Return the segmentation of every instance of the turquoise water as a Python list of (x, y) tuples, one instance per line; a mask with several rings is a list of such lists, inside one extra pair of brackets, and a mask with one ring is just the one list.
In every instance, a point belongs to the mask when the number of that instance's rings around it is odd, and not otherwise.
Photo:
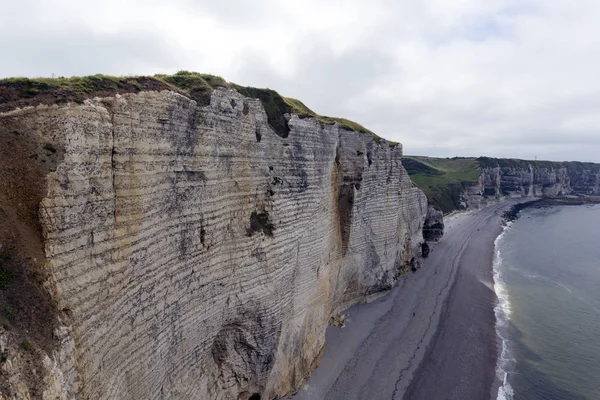
[(506, 382), (498, 395), (498, 399), (533, 400), (600, 399), (600, 205), (590, 206), (564, 206), (541, 209), (528, 209), (521, 212), (521, 217), (510, 225), (496, 242), (495, 288), (501, 303), (496, 310), (498, 331), (504, 346), (497, 375)]

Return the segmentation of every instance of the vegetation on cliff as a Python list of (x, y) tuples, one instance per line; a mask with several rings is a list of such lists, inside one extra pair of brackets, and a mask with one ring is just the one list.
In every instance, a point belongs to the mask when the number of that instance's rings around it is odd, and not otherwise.
[[(600, 173), (600, 164), (573, 161), (567, 162), (561, 162), (541, 160), (532, 160), (510, 159), (483, 157), (475, 158), (441, 158), (414, 156), (405, 156), (403, 163), (412, 180), (427, 196), (430, 203), (436, 205), (445, 213), (462, 208), (461, 195), (471, 186), (476, 184), (482, 170), (486, 169), (499, 168), (504, 171), (503, 174), (511, 174), (515, 171), (528, 171), (532, 169), (534, 173), (543, 175), (545, 171), (557, 171), (565, 168), (573, 193), (589, 195), (595, 190), (590, 189), (593, 178), (592, 174)], [(494, 195), (495, 189), (491, 187), (489, 195)]]
[[(373, 135), (378, 142), (382, 138), (358, 123), (342, 118), (329, 117), (317, 114), (300, 101), (292, 98), (284, 97), (274, 90), (241, 86), (227, 81), (219, 76), (182, 70), (172, 75), (158, 74), (151, 76), (138, 76), (116, 77), (99, 74), (90, 76), (67, 78), (63, 77), (53, 78), (12, 78), (0, 79), (0, 112), (7, 111), (20, 107), (42, 104), (58, 104), (70, 102), (82, 103), (86, 98), (109, 96), (118, 93), (134, 93), (150, 90), (174, 90), (191, 98), (204, 106), (209, 104), (212, 92), (219, 87), (233, 88), (246, 97), (260, 99), (267, 114), (269, 123), (279, 136), (286, 137), (289, 133), (288, 120), (290, 114), (296, 114), (301, 118), (314, 117), (323, 124), (332, 125), (337, 123), (343, 129)], [(389, 141), (393, 147), (399, 143)]]
[(542, 160), (537, 160), (533, 161), (529, 160), (514, 159), (500, 158), (480, 157), (476, 160), (482, 168), (492, 168), (497, 167), (504, 168), (529, 169), (530, 164), (535, 168), (559, 169), (564, 166), (563, 162), (548, 161)]
[(445, 213), (461, 208), (460, 196), (466, 187), (476, 182), (480, 174), (479, 165), (475, 158), (440, 158), (413, 156), (405, 156), (402, 163), (413, 181), (427, 196), (430, 203), (437, 206)]
[(540, 169), (544, 168), (549, 169), (555, 169), (566, 168), (571, 172), (580, 172), (584, 170), (595, 171), (593, 172), (600, 171), (600, 164), (591, 162), (569, 161), (561, 162), (555, 161), (535, 160), (508, 159), (484, 157), (476, 158), (481, 168), (490, 168), (497, 167), (504, 168), (527, 169), (531, 166), (536, 169)]

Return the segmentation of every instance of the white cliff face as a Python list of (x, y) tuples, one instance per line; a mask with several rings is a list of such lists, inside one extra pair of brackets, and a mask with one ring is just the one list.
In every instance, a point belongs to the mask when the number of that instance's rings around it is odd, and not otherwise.
[(401, 164), (401, 147), (378, 142), (370, 135), (347, 131), (332, 125), (321, 125), (316, 119), (291, 116), (287, 139), (274, 134), (260, 101), (246, 98), (231, 89), (217, 89), (206, 108), (175, 92), (146, 92), (86, 101), (84, 105), (41, 106), (0, 115), (24, 126), (24, 135), (44, 137), (61, 150), (62, 160), (47, 178), (48, 191), (40, 206), (47, 268), (51, 275), (49, 286), (63, 319), (58, 352), (45, 361), (53, 383), (48, 393), (61, 392), (61, 398), (96, 399), (247, 399), (256, 393), (267, 399), (293, 392), (313, 369), (324, 344), (324, 333), (331, 315), (382, 290), (391, 288), (420, 250), (427, 201), (423, 193), (414, 186)]
[(518, 160), (519, 166), (482, 166), (481, 175), (476, 183), (466, 188), (462, 196), (464, 204), (470, 208), (478, 208), (499, 199), (510, 197), (559, 197), (573, 194), (582, 195), (595, 195), (600, 194), (600, 168), (597, 164), (573, 162), (557, 163), (557, 167), (537, 167), (534, 163)]

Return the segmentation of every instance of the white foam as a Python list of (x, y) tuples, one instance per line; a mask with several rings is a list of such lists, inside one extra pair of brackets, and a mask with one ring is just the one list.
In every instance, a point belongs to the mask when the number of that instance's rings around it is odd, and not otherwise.
[(497, 400), (509, 400), (513, 399), (513, 390), (508, 380), (508, 375), (512, 368), (515, 362), (509, 351), (507, 332), (509, 326), (508, 322), (511, 314), (510, 302), (508, 292), (505, 281), (503, 280), (501, 271), (502, 259), (499, 248), (499, 245), (506, 232), (512, 224), (508, 222), (503, 231), (494, 242), (495, 254), (493, 266), (494, 284), (494, 289), (498, 298), (498, 303), (494, 309), (496, 318), (496, 332), (502, 343), (502, 350), (496, 366), (496, 373), (498, 378), (502, 383), (498, 391)]

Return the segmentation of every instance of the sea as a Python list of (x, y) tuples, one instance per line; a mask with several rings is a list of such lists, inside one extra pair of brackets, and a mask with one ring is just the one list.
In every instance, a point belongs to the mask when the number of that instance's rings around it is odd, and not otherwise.
[(499, 302), (495, 310), (497, 323), (496, 328), (502, 347), (496, 372), (502, 384), (497, 395), (497, 400), (567, 400), (600, 399), (600, 205), (584, 205), (524, 209), (517, 220), (509, 223), (495, 242), (494, 279)]

